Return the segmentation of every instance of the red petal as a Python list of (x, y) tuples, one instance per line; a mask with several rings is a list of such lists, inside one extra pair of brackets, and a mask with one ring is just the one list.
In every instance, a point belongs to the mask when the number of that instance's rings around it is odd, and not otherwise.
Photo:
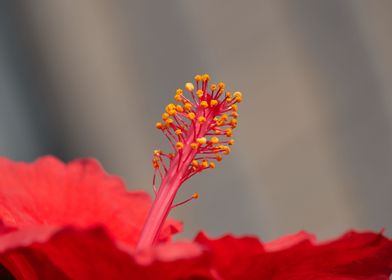
[[(134, 245), (138, 239), (141, 230), (148, 210), (151, 204), (149, 196), (145, 192), (139, 191), (127, 192), (120, 178), (108, 175), (96, 160), (90, 159), (75, 160), (66, 165), (53, 157), (48, 156), (40, 159), (33, 163), (16, 163), (0, 157), (0, 217), (8, 227), (21, 228), (34, 225), (72, 225), (86, 227), (97, 224), (105, 225), (110, 232), (117, 239), (124, 241), (129, 244)], [(166, 240), (174, 233), (179, 231), (181, 227), (179, 223), (171, 221), (164, 231), (161, 239)]]
[(210, 240), (203, 234), (199, 234), (195, 241), (204, 245), (212, 251), (214, 266), (218, 275), (224, 279), (269, 279), (273, 280), (284, 279), (296, 279), (300, 280), (313, 279), (361, 279), (366, 280), (387, 279), (392, 272), (392, 241), (386, 238), (382, 234), (350, 232), (334, 241), (318, 245), (313, 245), (313, 237), (303, 232), (296, 235), (292, 235), (264, 246), (256, 238), (235, 238), (231, 236), (226, 236), (216, 240)]
[[(0, 248), (0, 262), (18, 279), (141, 279), (184, 279), (194, 277), (194, 279), (210, 279), (210, 257), (196, 244), (188, 243), (164, 244), (145, 252), (141, 255), (136, 255), (124, 247), (117, 244), (111, 239), (103, 228), (94, 228), (86, 230), (71, 228), (57, 229), (40, 227), (23, 230), (0, 236), (0, 244), (9, 244)], [(24, 239), (24, 244), (11, 249), (11, 244), (15, 244)]]

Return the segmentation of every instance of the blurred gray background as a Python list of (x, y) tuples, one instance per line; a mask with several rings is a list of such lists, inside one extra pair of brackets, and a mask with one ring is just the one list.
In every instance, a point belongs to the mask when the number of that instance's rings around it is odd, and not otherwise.
[(13, 159), (30, 161), (44, 154), (54, 154), (66, 161), (79, 157), (91, 156), (98, 158), (109, 172), (122, 176), (130, 189), (143, 188), (151, 193), (152, 166), (151, 161), (152, 150), (166, 145), (164, 137), (154, 127), (166, 104), (171, 100), (176, 89), (199, 73), (209, 72), (214, 80), (223, 80), (231, 90), (242, 90), (246, 98), (240, 107), (240, 124), (235, 134), (236, 143), (233, 153), (213, 171), (205, 172), (183, 185), (178, 201), (198, 191), (201, 199), (176, 209), (171, 215), (186, 222), (183, 237), (192, 237), (201, 228), (213, 236), (229, 231), (238, 234), (255, 233), (267, 241), (283, 234), (305, 229), (327, 239), (350, 228), (379, 230), (392, 227), (392, 34), (392, 0), (259, 1), (67, 1), (37, 0), (33, 1), (1, 1), (0, 14), (0, 153)]

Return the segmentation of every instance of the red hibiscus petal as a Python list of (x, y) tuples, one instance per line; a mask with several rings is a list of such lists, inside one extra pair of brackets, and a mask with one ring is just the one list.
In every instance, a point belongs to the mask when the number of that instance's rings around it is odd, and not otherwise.
[[(4, 158), (0, 158), (0, 217), (6, 226), (19, 228), (35, 225), (71, 225), (86, 227), (96, 224), (104, 224), (115, 238), (132, 245), (136, 244), (151, 202), (149, 196), (145, 192), (139, 191), (127, 192), (122, 181), (119, 177), (108, 175), (96, 160), (90, 159), (75, 160), (66, 165), (50, 155), (39, 159), (33, 163), (16, 163)], [(180, 231), (181, 227), (180, 223), (170, 220), (162, 233), (160, 240), (168, 240), (172, 234)]]
[(256, 238), (235, 238), (231, 236), (227, 236), (214, 240), (209, 239), (201, 232), (194, 241), (207, 247), (212, 252), (214, 265), (217, 274), (223, 279), (268, 279), (272, 280), (295, 279), (301, 280), (312, 279), (361, 279), (365, 280), (388, 279), (392, 271), (392, 241), (380, 234), (350, 232), (334, 241), (318, 245), (314, 245), (312, 236), (303, 232), (298, 234), (285, 237), (280, 240), (272, 242), (272, 246), (267, 244), (263, 246)]
[(0, 249), (0, 262), (18, 279), (147, 279), (211, 279), (210, 269), (211, 261), (209, 256), (199, 245), (188, 242), (173, 244), (163, 244), (144, 252), (136, 254), (125, 247), (115, 243), (105, 230), (101, 227), (86, 229), (67, 228), (59, 229), (39, 227), (27, 229), (0, 236), (0, 243), (3, 244)]

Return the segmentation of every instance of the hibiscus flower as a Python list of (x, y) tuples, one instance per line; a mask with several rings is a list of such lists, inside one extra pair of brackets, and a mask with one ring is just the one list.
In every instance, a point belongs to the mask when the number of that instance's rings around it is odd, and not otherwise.
[[(360, 233), (352, 231), (333, 241), (318, 243), (313, 235), (303, 232), (287, 236), (265, 244), (256, 237), (227, 235), (216, 239), (209, 238), (204, 232), (200, 232), (193, 241), (171, 241), (171, 236), (181, 230), (181, 223), (167, 218), (171, 208), (197, 198), (197, 193), (182, 203), (173, 206), (174, 196), (184, 181), (195, 174), (215, 166), (214, 161), (220, 161), (222, 155), (230, 153), (232, 130), (236, 126), (237, 106), (242, 97), (240, 93), (224, 93), (224, 83), (214, 84), (207, 88), (209, 75), (197, 75), (196, 86), (188, 82), (185, 87), (192, 99), (187, 99), (181, 90), (177, 90), (175, 97), (182, 105), (169, 104), (162, 118), (164, 123), (155, 124), (166, 135), (173, 146), (173, 152), (167, 154), (160, 150), (155, 150), (153, 156), (155, 198), (153, 203), (144, 191), (126, 191), (123, 182), (117, 177), (108, 175), (95, 160), (89, 159), (78, 160), (65, 164), (53, 157), (44, 157), (32, 163), (17, 163), (4, 158), (0, 160), (0, 279), (388, 279), (392, 271), (392, 241), (381, 233)], [(227, 140), (219, 139), (228, 136)], [(155, 187), (159, 180), (159, 188)]]

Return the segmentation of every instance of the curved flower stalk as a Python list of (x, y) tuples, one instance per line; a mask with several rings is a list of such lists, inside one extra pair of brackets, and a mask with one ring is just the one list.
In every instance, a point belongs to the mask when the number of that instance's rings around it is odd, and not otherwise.
[[(187, 98), (182, 89), (177, 89), (174, 99), (180, 104), (171, 103), (166, 106), (166, 111), (162, 116), (162, 122), (157, 122), (156, 127), (162, 131), (169, 141), (173, 149), (173, 153), (165, 153), (160, 150), (155, 150), (152, 162), (154, 170), (153, 186), (156, 196), (148, 216), (138, 244), (139, 249), (151, 246), (156, 241), (162, 226), (171, 208), (178, 206), (198, 197), (198, 193), (194, 193), (190, 199), (173, 206), (174, 198), (182, 183), (196, 174), (210, 168), (215, 168), (216, 162), (222, 161), (222, 156), (230, 153), (230, 145), (234, 144), (232, 137), (234, 129), (237, 125), (238, 110), (237, 103), (242, 102), (242, 95), (239, 91), (232, 93), (225, 90), (225, 83), (221, 83), (208, 85), (210, 78), (208, 74), (195, 76), (195, 84), (189, 82), (185, 84), (185, 90), (188, 94)], [(157, 176), (161, 177), (158, 191), (155, 186)]]

